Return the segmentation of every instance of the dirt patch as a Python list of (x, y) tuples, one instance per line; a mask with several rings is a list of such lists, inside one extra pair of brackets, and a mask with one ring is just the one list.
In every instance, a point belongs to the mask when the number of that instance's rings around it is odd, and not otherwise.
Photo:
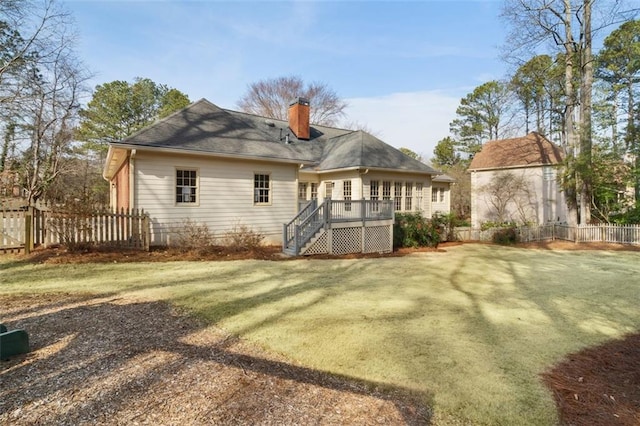
[(554, 250), (594, 250), (617, 251), (640, 251), (640, 245), (607, 243), (578, 243), (560, 240), (555, 240), (553, 241), (546, 241), (527, 243), (521, 243), (516, 245), (515, 247)]
[[(446, 242), (441, 244), (436, 248), (427, 247), (409, 248), (401, 248), (389, 253), (357, 253), (341, 255), (331, 255), (327, 254), (295, 257), (286, 256), (282, 252), (281, 246), (262, 246), (247, 250), (234, 250), (224, 246), (214, 247), (206, 251), (186, 251), (169, 248), (154, 248), (148, 252), (136, 250), (89, 250), (81, 252), (70, 252), (62, 248), (40, 248), (28, 255), (16, 255), (18, 260), (30, 263), (64, 264), (73, 263), (114, 263), (147, 262), (194, 261), (218, 261), (255, 259), (259, 260), (282, 261), (297, 259), (350, 259), (396, 257), (409, 255), (413, 253), (430, 252), (445, 253), (448, 248), (464, 244), (493, 244), (473, 242), (468, 243), (458, 242)], [(640, 251), (640, 246), (632, 245), (601, 243), (578, 243), (557, 240), (540, 242), (516, 244), (514, 247), (534, 249), (559, 250), (598, 250), (621, 251)]]
[(39, 424), (292, 424), (428, 424), (431, 420), (431, 408), (424, 403), (426, 396), (343, 377), (339, 377), (297, 365), (282, 357), (269, 353), (176, 311), (163, 302), (83, 295), (39, 295), (35, 296), (0, 296), (2, 320), (10, 329), (23, 328), (29, 333), (32, 352), (0, 363), (0, 424), (26, 425)]
[(544, 382), (553, 392), (563, 424), (581, 426), (640, 425), (640, 334), (632, 334), (621, 340), (617, 340), (570, 355), (565, 360), (543, 375)]
[(154, 248), (148, 252), (136, 250), (88, 250), (80, 252), (71, 252), (63, 248), (40, 248), (27, 255), (19, 255), (15, 257), (21, 261), (32, 263), (61, 264), (76, 263), (113, 263), (146, 262), (195, 261), (219, 261), (255, 259), (259, 260), (282, 261), (297, 259), (355, 259), (405, 256), (412, 253), (421, 252), (445, 252), (447, 247), (463, 243), (445, 243), (436, 248), (423, 247), (417, 248), (402, 248), (390, 253), (357, 253), (341, 255), (333, 255), (325, 254), (308, 256), (292, 257), (283, 254), (281, 246), (262, 246), (248, 250), (235, 250), (222, 246), (212, 248), (206, 251), (186, 251), (169, 248)]

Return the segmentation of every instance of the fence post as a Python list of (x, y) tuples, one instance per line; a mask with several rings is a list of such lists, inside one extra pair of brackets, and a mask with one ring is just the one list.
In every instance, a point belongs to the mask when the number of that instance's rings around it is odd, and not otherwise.
[(33, 238), (33, 207), (29, 206), (25, 215), (25, 254), (30, 254), (34, 247)]
[(142, 210), (141, 214), (143, 215), (143, 231), (144, 247), (145, 251), (150, 251), (150, 225), (149, 216)]

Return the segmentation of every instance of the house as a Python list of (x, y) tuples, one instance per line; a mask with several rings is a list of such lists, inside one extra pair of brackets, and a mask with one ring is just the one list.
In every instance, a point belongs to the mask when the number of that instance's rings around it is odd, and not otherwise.
[(432, 181), (431, 202), (431, 210), (432, 214), (437, 213), (446, 214), (451, 211), (451, 195), (450, 187), (455, 183), (455, 179), (445, 174), (444, 174), (433, 177)]
[[(390, 213), (420, 211), (427, 217), (431, 216), (433, 178), (442, 173), (413, 159), (368, 133), (309, 124), (310, 106), (306, 99), (298, 98), (290, 105), (288, 122), (220, 108), (204, 98), (123, 140), (110, 145), (103, 173), (111, 185), (111, 206), (117, 209), (126, 208), (145, 209), (151, 220), (152, 245), (170, 245), (186, 219), (206, 224), (215, 235), (221, 236), (240, 223), (264, 234), (266, 242), (288, 245), (283, 235), (294, 218), (299, 222), (308, 216), (300, 208), (317, 209), (329, 199), (341, 204), (343, 220), (353, 219), (362, 199), (374, 203), (369, 210), (379, 213), (380, 206), (388, 204)], [(385, 241), (388, 227), (386, 221), (384, 225)], [(446, 194), (449, 185), (443, 183)]]
[(538, 133), (532, 132), (525, 136), (487, 142), (474, 157), (468, 170), (471, 174), (471, 221), (474, 228), (480, 227), (482, 223), (489, 221), (496, 222), (513, 222), (523, 224), (541, 224), (549, 222), (566, 222), (568, 211), (564, 193), (559, 182), (559, 172), (563, 162), (564, 155), (560, 148)]

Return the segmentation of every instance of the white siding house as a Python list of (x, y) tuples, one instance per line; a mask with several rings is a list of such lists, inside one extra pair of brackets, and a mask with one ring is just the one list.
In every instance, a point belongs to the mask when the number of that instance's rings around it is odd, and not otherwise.
[(265, 235), (267, 243), (282, 244), (283, 225), (292, 220), (307, 200), (315, 199), (320, 203), (328, 198), (335, 200), (393, 200), (396, 212), (422, 211), (428, 218), (432, 213), (431, 194), (433, 178), (441, 173), (366, 133), (309, 124), (309, 102), (300, 98), (290, 107), (290, 122), (222, 109), (205, 100), (201, 100), (121, 141), (110, 145), (103, 175), (112, 185), (111, 202), (114, 209), (126, 208), (143, 209), (150, 216), (152, 245), (170, 245), (187, 220), (205, 225), (218, 237), (242, 224)]
[(469, 171), (471, 175), (471, 217), (472, 227), (480, 227), (483, 222), (512, 222), (520, 224), (542, 224), (550, 222), (566, 222), (568, 209), (565, 198), (558, 179), (558, 172), (562, 165), (563, 155), (560, 148), (535, 132), (523, 137), (493, 141), (486, 143), (470, 164)]

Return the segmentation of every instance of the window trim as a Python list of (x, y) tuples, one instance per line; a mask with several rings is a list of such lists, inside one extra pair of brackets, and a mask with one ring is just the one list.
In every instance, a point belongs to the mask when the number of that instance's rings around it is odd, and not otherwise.
[[(260, 171), (253, 171), (253, 185), (252, 198), (254, 206), (268, 206), (272, 205), (273, 199), (273, 188), (271, 174), (270, 172)], [(256, 177), (259, 175), (268, 177), (268, 182), (269, 184), (267, 189), (266, 187), (267, 193), (268, 201), (264, 202), (257, 201), (256, 196), (256, 190), (264, 189), (266, 188), (256, 188)]]
[[(198, 168), (183, 166), (175, 166), (174, 168), (173, 193), (174, 207), (200, 207), (200, 169)], [(178, 202), (177, 198), (178, 178), (178, 171), (186, 172), (184, 171), (192, 172), (196, 172), (195, 180), (196, 178), (195, 187), (195, 202), (183, 202), (185, 201)], [(181, 187), (186, 187), (185, 185), (181, 185)]]

